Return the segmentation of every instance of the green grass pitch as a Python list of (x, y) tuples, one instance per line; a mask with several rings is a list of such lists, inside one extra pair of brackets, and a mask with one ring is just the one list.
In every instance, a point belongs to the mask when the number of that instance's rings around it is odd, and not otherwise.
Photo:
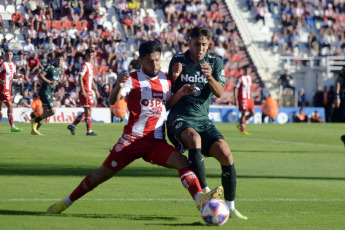
[[(214, 228), (203, 224), (200, 215), (188, 193), (182, 186), (176, 170), (161, 168), (147, 163), (140, 159), (136, 161), (113, 178), (85, 196), (60, 215), (46, 215), (45, 211), (50, 204), (69, 195), (85, 176), (98, 168), (122, 133), (123, 124), (93, 124), (93, 129), (100, 137), (87, 137), (85, 123), (79, 124), (76, 137), (70, 134), (66, 124), (44, 124), (40, 131), (46, 136), (30, 136), (30, 123), (15, 124), (25, 130), (20, 133), (11, 133), (8, 122), (1, 122), (0, 127), (0, 230), (33, 229), (74, 229), (124, 229), (128, 230), (139, 229), (172, 229), (177, 230)], [(273, 124), (259, 125), (249, 124), (246, 129), (253, 135), (247, 136), (241, 135), (234, 124), (216, 124), (224, 135), (233, 153), (237, 172), (236, 208), (250, 219), (246, 220), (231, 219), (219, 229), (270, 229), (274, 230), (289, 229), (345, 229), (345, 149), (339, 137), (345, 133), (345, 124), (291, 124), (281, 125)], [(206, 158), (205, 162), (209, 188), (220, 185), (220, 166), (213, 158)]]

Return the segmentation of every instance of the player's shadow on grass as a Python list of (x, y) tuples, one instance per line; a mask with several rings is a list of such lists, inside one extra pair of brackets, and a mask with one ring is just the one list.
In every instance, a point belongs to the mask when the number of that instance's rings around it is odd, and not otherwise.
[[(84, 177), (89, 174), (95, 171), (98, 167), (71, 168), (64, 165), (57, 166), (41, 165), (30, 165), (0, 164), (0, 175), (4, 176), (7, 175), (13, 175), (18, 176), (22, 175), (29, 176), (79, 176)], [(176, 170), (172, 169), (159, 168), (155, 166), (149, 167), (133, 167), (129, 166), (115, 175), (115, 177), (170, 177), (178, 177)], [(345, 180), (345, 177), (301, 177), (278, 175), (271, 176), (261, 175), (237, 175), (237, 178), (247, 178), (252, 179), (256, 178), (273, 179), (299, 179), (322, 180)], [(207, 176), (209, 178), (218, 178), (221, 176), (217, 173), (208, 173)]]
[(116, 214), (65, 214), (61, 214), (55, 215), (47, 214), (44, 212), (29, 211), (15, 210), (0, 210), (0, 215), (32, 216), (43, 216), (62, 217), (66, 217), (87, 218), (91, 218), (102, 219), (100, 218), (109, 219), (122, 219), (140, 221), (151, 221), (155, 220), (166, 221), (172, 221), (176, 222), (177, 218), (173, 217), (163, 216), (154, 216), (140, 215)]
[(191, 223), (159, 223), (161, 224), (157, 223), (151, 224), (148, 223), (144, 225), (151, 225), (149, 226), (155, 225), (170, 226), (176, 226), (174, 227), (182, 226), (180, 227), (185, 226), (191, 226), (204, 227), (208, 227), (208, 228), (210, 227), (200, 222), (195, 222)]

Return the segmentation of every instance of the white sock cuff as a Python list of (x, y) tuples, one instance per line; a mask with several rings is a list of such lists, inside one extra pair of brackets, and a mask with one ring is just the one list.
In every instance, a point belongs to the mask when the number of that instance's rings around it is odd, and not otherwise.
[(64, 201), (65, 201), (65, 202), (67, 206), (68, 207), (74, 203), (70, 200), (69, 196), (67, 196)]

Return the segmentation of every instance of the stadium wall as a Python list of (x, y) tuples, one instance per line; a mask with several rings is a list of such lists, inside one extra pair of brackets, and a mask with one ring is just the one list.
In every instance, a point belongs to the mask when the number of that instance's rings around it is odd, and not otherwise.
[[(216, 106), (211, 106), (210, 108), (209, 117), (213, 122), (218, 123), (239, 123), (240, 114), (238, 108), (234, 107)], [(47, 123), (72, 123), (78, 115), (78, 114), (84, 112), (83, 108), (56, 108), (56, 114), (53, 116), (47, 119)], [(111, 123), (113, 119), (111, 112), (109, 108), (93, 108), (92, 113), (92, 121), (96, 123)], [(277, 117), (275, 123), (282, 124), (294, 122), (293, 121), (294, 114), (299, 112), (299, 108), (285, 107), (287, 108), (279, 108), (279, 112)], [(14, 108), (13, 115), (14, 113), (14, 122), (30, 122), (30, 113), (33, 111), (29, 108)], [(306, 115), (311, 116), (317, 110), (321, 117), (325, 119), (325, 112), (324, 108), (316, 107), (305, 107), (304, 111)], [(248, 123), (257, 124), (261, 123), (261, 107), (255, 107), (255, 115), (250, 119)], [(8, 122), (7, 113), (7, 108), (2, 110), (3, 117), (1, 122)], [(127, 122), (128, 114), (124, 121)]]

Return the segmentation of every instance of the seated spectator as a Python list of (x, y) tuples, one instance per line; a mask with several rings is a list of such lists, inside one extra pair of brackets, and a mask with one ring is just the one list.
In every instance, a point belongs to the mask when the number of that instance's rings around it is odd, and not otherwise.
[(106, 51), (107, 57), (108, 55), (107, 63), (110, 64), (111, 64), (113, 59), (115, 59), (117, 62), (118, 57), (117, 48), (116, 41), (113, 40), (111, 46), (108, 47)]
[[(134, 34), (134, 29), (133, 20), (131, 18), (131, 14), (129, 13), (127, 13), (126, 17), (123, 19), (121, 23), (125, 32), (126, 40), (127, 42), (128, 40), (129, 35), (131, 35)], [(129, 29), (130, 30), (130, 34), (129, 33)]]
[(111, 92), (114, 87), (116, 83), (117, 78), (117, 74), (115, 72), (114, 73), (112, 68), (109, 68), (109, 72), (106, 75), (106, 79), (107, 79), (106, 81), (108, 85), (109, 83), (110, 87), (110, 90)]
[(23, 47), (23, 51), (25, 55), (26, 54), (28, 56), (33, 55), (35, 52), (35, 48), (33, 44), (32, 45), (31, 40), (32, 39), (28, 38), (26, 43)]
[(29, 73), (33, 73), (34, 72), (39, 71), (40, 65), (40, 61), (38, 57), (38, 54), (36, 53), (34, 53), (34, 55), (29, 57), (27, 61), (28, 63), (28, 70), (27, 75), (29, 75)]
[(318, 111), (315, 111), (312, 115), (310, 121), (312, 122), (316, 122), (321, 123), (325, 120), (319, 115)]
[(7, 49), (8, 51), (9, 47), (9, 42), (15, 38), (16, 38), (16, 34), (14, 34), (12, 38), (8, 40), (5, 38), (3, 38), (0, 48), (1, 53), (4, 54)]
[(44, 10), (40, 8), (39, 13), (35, 15), (35, 21), (36, 25), (35, 29), (38, 30), (39, 30), (40, 26), (44, 23), (45, 23), (46, 19), (47, 19), (45, 15)]
[(38, 33), (36, 29), (34, 28), (34, 24), (30, 24), (30, 27), (26, 32), (25, 36), (27, 39), (30, 38), (32, 43), (33, 43), (35, 47), (38, 47)]
[(133, 58), (130, 63), (129, 66), (129, 71), (132, 72), (140, 69), (141, 67), (141, 65), (138, 59), (139, 57), (138, 58), (138, 53), (136, 52), (134, 53), (133, 54)]
[(41, 24), (41, 26), (39, 30), (38, 31), (38, 38), (39, 44), (42, 44), (46, 42), (47, 38), (47, 31), (46, 26), (45, 24)]
[(146, 16), (143, 19), (144, 27), (147, 32), (152, 30), (153, 27), (155, 23), (154, 19), (153, 19), (147, 11), (145, 11)]
[(130, 10), (127, 2), (125, 1), (127, 0), (121, 0), (120, 2), (116, 4), (115, 2), (114, 7), (118, 14), (119, 14), (120, 19), (121, 23), (122, 21), (125, 17), (128, 14), (126, 13), (130, 13)]
[(45, 53), (47, 53), (48, 56), (52, 56), (53, 58), (55, 56), (54, 53), (57, 49), (55, 44), (53, 42), (52, 38), (50, 38), (47, 40), (49, 41), (43, 44), (43, 49)]
[(294, 116), (294, 122), (308, 122), (308, 118), (306, 114), (304, 112), (303, 108), (300, 108), (299, 113), (296, 113)]
[(15, 31), (16, 27), (20, 28), (20, 32), (23, 33), (23, 31), (24, 27), (23, 29), (24, 24), (23, 19), (21, 14), (20, 14), (18, 9), (16, 9), (14, 15), (13, 13), (11, 19), (10, 23), (12, 30), (13, 34)]
[(24, 53), (20, 51), (18, 54), (19, 54), (19, 56), (15, 62), (16, 64), (17, 69), (17, 73), (19, 73), (25, 75), (26, 75), (26, 72), (28, 68), (28, 64), (26, 59), (25, 58)]
[(48, 2), (50, 3), (49, 4), (52, 10), (53, 16), (54, 19), (59, 20), (60, 20), (62, 13), (61, 4), (60, 0), (52, 0)]
[(117, 73), (120, 74), (124, 72), (129, 72), (129, 64), (128, 57), (126, 55), (122, 55), (122, 57), (121, 55), (118, 61), (118, 68)]
[(303, 88), (301, 88), (298, 93), (298, 106), (301, 107), (305, 107), (309, 105), (308, 101), (307, 101), (305, 92)]
[(72, 41), (72, 45), (76, 46), (78, 42), (77, 37), (78, 39), (78, 30), (76, 29), (76, 25), (73, 25), (73, 27), (69, 29), (68, 30), (67, 35), (69, 36), (70, 40), (71, 43)]
[(128, 5), (128, 7), (132, 15), (134, 15), (135, 12), (139, 12), (140, 10), (140, 3), (138, 1), (134, 0), (129, 0)]
[(75, 16), (78, 16), (80, 18), (82, 18), (84, 14), (84, 6), (83, 1), (79, 0), (70, 0), (68, 3), (69, 12), (70, 12), (71, 16), (74, 20)]
[(66, 93), (64, 97), (63, 97), (61, 101), (61, 105), (65, 107), (76, 107), (76, 102), (69, 93)]

